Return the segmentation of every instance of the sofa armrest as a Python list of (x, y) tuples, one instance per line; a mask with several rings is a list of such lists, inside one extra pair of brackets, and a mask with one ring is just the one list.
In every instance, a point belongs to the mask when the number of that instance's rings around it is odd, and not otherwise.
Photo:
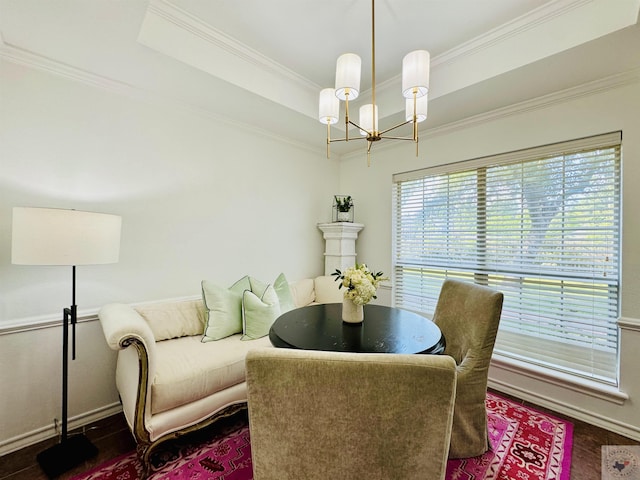
[(156, 354), (156, 342), (150, 327), (143, 317), (129, 305), (121, 304), (108, 304), (101, 308), (98, 314), (108, 346), (115, 350), (119, 350), (116, 374), (116, 383), (122, 403), (125, 416), (138, 442), (146, 442), (149, 438), (145, 425), (150, 418), (150, 400), (151, 384), (155, 376)]
[(315, 302), (314, 282), (313, 279), (306, 278), (294, 282), (290, 282), (289, 285), (294, 301), (295, 307), (302, 307)]
[(319, 276), (314, 279), (315, 302), (323, 304), (332, 303), (342, 303), (345, 289), (339, 289), (339, 281), (336, 281), (336, 276)]
[(339, 289), (339, 283), (335, 281), (336, 277), (332, 276), (319, 276), (314, 278), (307, 278), (293, 282), (289, 284), (296, 307), (301, 307), (312, 304), (342, 303), (343, 299), (344, 289)]
[(114, 303), (103, 306), (99, 312), (99, 317), (105, 338), (109, 347), (115, 350), (126, 348), (130, 340), (135, 339), (140, 341), (144, 344), (148, 351), (155, 347), (155, 339), (150, 327), (141, 315), (128, 305)]

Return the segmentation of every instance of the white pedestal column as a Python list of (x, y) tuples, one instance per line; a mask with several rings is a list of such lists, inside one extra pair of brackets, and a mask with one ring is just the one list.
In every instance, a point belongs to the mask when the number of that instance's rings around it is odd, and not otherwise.
[(325, 275), (330, 275), (337, 269), (342, 271), (351, 266), (355, 265), (356, 261), (355, 243), (359, 232), (364, 228), (363, 224), (348, 222), (334, 222), (332, 223), (321, 223), (316, 226), (322, 231), (325, 242)]

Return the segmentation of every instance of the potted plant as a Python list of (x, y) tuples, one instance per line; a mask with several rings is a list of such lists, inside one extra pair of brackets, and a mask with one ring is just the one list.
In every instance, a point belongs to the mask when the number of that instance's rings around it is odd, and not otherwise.
[(353, 209), (354, 205), (352, 197), (349, 195), (334, 195), (334, 208), (335, 214), (334, 221), (341, 222), (353, 222)]

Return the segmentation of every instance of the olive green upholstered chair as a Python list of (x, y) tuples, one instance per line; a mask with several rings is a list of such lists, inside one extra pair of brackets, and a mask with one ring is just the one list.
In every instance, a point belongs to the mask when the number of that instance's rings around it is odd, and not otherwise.
[(446, 279), (442, 286), (433, 319), (445, 336), (446, 342), (445, 354), (453, 357), (457, 366), (457, 389), (449, 458), (467, 458), (483, 454), (489, 449), (487, 425), (486, 396), (489, 366), (494, 346), (502, 309), (503, 294), (490, 288), (470, 283)]
[(254, 480), (321, 480), (332, 479), (351, 480), (426, 479), (433, 480), (444, 479), (449, 445), (455, 393), (455, 362), (448, 356), (426, 355), (364, 354), (284, 349), (253, 349), (246, 357), (246, 373), (249, 420)]

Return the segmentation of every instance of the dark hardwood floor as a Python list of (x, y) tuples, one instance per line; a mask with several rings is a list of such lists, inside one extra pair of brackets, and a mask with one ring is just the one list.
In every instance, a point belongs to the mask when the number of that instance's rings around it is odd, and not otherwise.
[[(496, 392), (513, 400), (572, 422), (574, 427), (571, 473), (571, 480), (601, 480), (601, 445), (639, 445), (639, 442), (611, 432), (501, 393)], [(69, 479), (108, 460), (135, 449), (135, 445), (122, 414), (118, 414), (85, 427), (84, 432), (99, 451), (98, 455), (73, 470), (58, 477), (61, 480)], [(36, 461), (36, 454), (54, 444), (56, 440), (52, 439), (0, 457), (0, 480), (47, 480), (47, 476), (42, 471)]]
[[(60, 480), (72, 478), (73, 476), (88, 470), (108, 460), (135, 449), (135, 443), (122, 414), (118, 414), (84, 427), (84, 432), (89, 439), (98, 449), (98, 455), (59, 477)], [(0, 479), (21, 480), (47, 480), (48, 478), (42, 470), (36, 460), (36, 455), (56, 443), (57, 439), (51, 439), (0, 457)], [(70, 432), (70, 436), (78, 432)]]

